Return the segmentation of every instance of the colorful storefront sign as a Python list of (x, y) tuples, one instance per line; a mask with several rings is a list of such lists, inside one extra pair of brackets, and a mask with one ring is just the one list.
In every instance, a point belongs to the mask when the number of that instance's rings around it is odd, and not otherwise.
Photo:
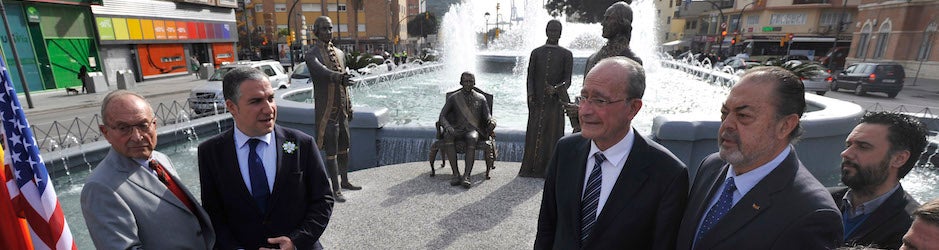
[(115, 17), (106, 17), (98, 16), (96, 22), (99, 38), (102, 44), (119, 44), (138, 43), (142, 41), (181, 40), (180, 42), (204, 42), (235, 41), (238, 39), (232, 36), (233, 23), (223, 22), (195, 21), (188, 21), (147, 18)]

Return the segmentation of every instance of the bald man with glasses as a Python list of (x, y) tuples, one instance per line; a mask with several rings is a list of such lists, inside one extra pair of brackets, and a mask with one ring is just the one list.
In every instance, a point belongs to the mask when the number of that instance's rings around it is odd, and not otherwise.
[(120, 90), (109, 93), (103, 100), (101, 110), (103, 124), (98, 127), (112, 147), (107, 155), (97, 166), (87, 180), (82, 190), (80, 203), (85, 221), (92, 240), (98, 249), (213, 249), (215, 241), (215, 232), (207, 213), (180, 180), (169, 157), (154, 150), (157, 143), (156, 120), (150, 104), (141, 96), (132, 92)]
[(640, 64), (625, 57), (617, 56), (601, 60), (587, 75), (580, 96), (575, 99), (579, 101), (579, 121), (583, 131), (560, 139), (548, 165), (534, 249), (617, 249), (626, 247), (637, 249), (673, 249), (682, 214), (685, 208), (689, 180), (686, 167), (668, 150), (631, 128), (631, 121), (641, 108), (645, 82), (644, 70)]

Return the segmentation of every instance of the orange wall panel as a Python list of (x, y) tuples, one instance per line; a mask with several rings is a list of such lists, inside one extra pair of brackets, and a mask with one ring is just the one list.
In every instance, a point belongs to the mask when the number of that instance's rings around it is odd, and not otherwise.
[(138, 54), (140, 59), (139, 63), (143, 76), (150, 76), (170, 73), (183, 72), (187, 72), (185, 54), (184, 49), (182, 44), (143, 44), (137, 46)]
[(213, 43), (212, 48), (215, 66), (217, 68), (224, 62), (234, 62), (235, 57), (234, 52), (233, 43)]

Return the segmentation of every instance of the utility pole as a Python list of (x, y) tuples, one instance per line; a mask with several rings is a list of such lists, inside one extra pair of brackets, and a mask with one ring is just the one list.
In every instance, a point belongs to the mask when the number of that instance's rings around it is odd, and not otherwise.
[[(843, 19), (846, 11), (846, 4), (848, 0), (841, 0), (843, 4), (842, 5), (842, 10), (840, 14), (839, 15), (837, 22), (837, 28), (835, 38), (832, 47), (831, 52), (834, 52), (836, 49), (838, 44), (838, 40), (840, 36), (844, 23), (845, 23)], [(831, 69), (834, 63), (834, 58), (830, 57), (828, 59), (828, 63), (827, 68)], [(833, 53), (832, 56), (834, 55)]]

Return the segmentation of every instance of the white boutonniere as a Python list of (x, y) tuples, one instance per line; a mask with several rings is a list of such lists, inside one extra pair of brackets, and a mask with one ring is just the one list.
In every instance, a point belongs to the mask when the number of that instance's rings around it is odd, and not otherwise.
[(298, 148), (296, 144), (292, 142), (288, 141), (284, 143), (282, 147), (283, 147), (284, 152), (291, 154)]

